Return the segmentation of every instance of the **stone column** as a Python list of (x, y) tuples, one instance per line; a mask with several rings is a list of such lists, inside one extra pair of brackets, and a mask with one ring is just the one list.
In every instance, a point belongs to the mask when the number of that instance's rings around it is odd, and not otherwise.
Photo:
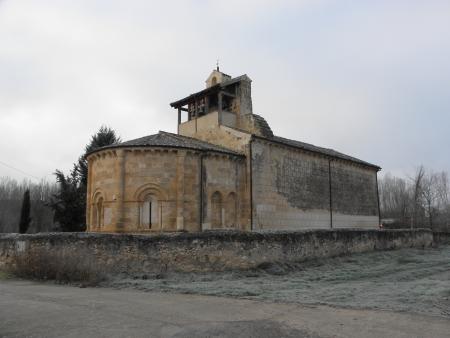
[(209, 113), (209, 98), (207, 95), (205, 98), (205, 109), (204, 113), (205, 115)]
[(199, 110), (198, 105), (198, 100), (196, 99), (194, 104), (195, 120), (195, 133), (197, 133), (197, 122)]
[(125, 232), (124, 210), (125, 188), (125, 149), (116, 149), (117, 159), (116, 164), (117, 166), (116, 171), (117, 175), (116, 177), (117, 181), (117, 185), (116, 192), (117, 190), (116, 201), (117, 204), (116, 209), (116, 227), (115, 232)]
[(184, 202), (185, 192), (184, 175), (185, 153), (182, 151), (178, 151), (177, 156), (177, 176), (176, 180), (177, 184), (176, 210), (177, 219), (176, 220), (177, 226), (177, 230), (184, 230), (185, 225), (184, 224)]
[(93, 157), (91, 157), (91, 158), (88, 162), (88, 175), (87, 184), (86, 205), (86, 230), (87, 232), (91, 231), (91, 226), (90, 228), (91, 222), (91, 208), (92, 200), (91, 202), (92, 186), (92, 165)]
[(223, 96), (222, 92), (219, 92), (218, 95), (218, 121), (219, 125), (222, 124), (222, 110), (223, 100)]
[(235, 225), (236, 229), (241, 229), (241, 215), (243, 207), (244, 202), (242, 199), (245, 193), (243, 195), (242, 182), (242, 173), (240, 169), (240, 164), (236, 158), (233, 158), (233, 160), (235, 168), (235, 177), (236, 175), (235, 182), (236, 201), (235, 212)]

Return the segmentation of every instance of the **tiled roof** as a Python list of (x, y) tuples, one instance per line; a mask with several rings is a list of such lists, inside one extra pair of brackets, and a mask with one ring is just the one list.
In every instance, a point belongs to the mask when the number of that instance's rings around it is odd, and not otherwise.
[(177, 108), (182, 106), (190, 102), (194, 99), (198, 97), (202, 97), (208, 94), (210, 94), (214, 92), (218, 92), (220, 90), (240, 81), (245, 80), (251, 81), (249, 77), (245, 74), (240, 76), (227, 80), (224, 81), (195, 93), (192, 94), (184, 98), (171, 103), (170, 104), (171, 107)]
[[(161, 131), (157, 134), (151, 135), (113, 145), (107, 146), (94, 150), (93, 153), (104, 149), (126, 147), (158, 147), (181, 148), (205, 151), (210, 151), (241, 156), (243, 155), (226, 148), (193, 138), (166, 132)], [(356, 158), (336, 151), (332, 149), (324, 148), (310, 144), (277, 136), (269, 137), (262, 137), (253, 135), (253, 137), (265, 140), (265, 141), (277, 143), (321, 154), (332, 157), (346, 160), (379, 169), (381, 169), (379, 166), (366, 162)]]
[(336, 151), (332, 149), (319, 147), (314, 145), (302, 142), (281, 137), (277, 136), (273, 136), (272, 138), (268, 138), (260, 137), (261, 138), (268, 141), (282, 144), (312, 152), (323, 154), (327, 156), (333, 157), (358, 163), (367, 166), (373, 167), (377, 169), (381, 169), (379, 166), (366, 162), (356, 158)]
[(126, 147), (159, 147), (182, 148), (197, 150), (210, 151), (230, 154), (235, 155), (240, 155), (240, 154), (220, 146), (189, 137), (161, 131), (157, 134), (151, 135), (113, 145), (108, 146), (96, 149), (94, 152), (99, 151), (104, 149)]

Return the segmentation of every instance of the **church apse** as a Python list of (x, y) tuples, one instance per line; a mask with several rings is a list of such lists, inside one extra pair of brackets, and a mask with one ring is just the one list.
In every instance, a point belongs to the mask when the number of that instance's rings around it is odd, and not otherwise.
[[(248, 208), (238, 208), (236, 204), (249, 205), (245, 182), (245, 157), (228, 149), (174, 134), (161, 132), (158, 134), (125, 142), (96, 151), (88, 155), (89, 168), (87, 217), (88, 231), (97, 232), (129, 232), (152, 233), (182, 231), (194, 232), (209, 229), (222, 229), (229, 228), (247, 230), (249, 215)], [(218, 203), (217, 196), (221, 196)]]

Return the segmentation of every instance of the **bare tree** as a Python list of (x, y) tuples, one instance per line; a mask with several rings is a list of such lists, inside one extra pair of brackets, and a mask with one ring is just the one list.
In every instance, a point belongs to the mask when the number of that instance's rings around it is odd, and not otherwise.
[(421, 199), (423, 195), (423, 181), (425, 174), (425, 169), (423, 165), (422, 165), (417, 168), (415, 175), (411, 178), (412, 182), (412, 208), (411, 229), (416, 228), (420, 224), (419, 215), (423, 209), (423, 207)]
[(388, 173), (380, 180), (380, 205), (383, 217), (388, 218), (393, 220), (390, 226), (395, 227), (408, 227), (412, 228), (423, 227), (427, 225), (434, 231), (441, 230), (450, 230), (450, 186), (448, 172), (435, 172), (426, 169), (422, 166), (419, 166), (414, 175), (408, 179), (393, 176)]
[(433, 230), (433, 219), (435, 215), (438, 211), (436, 204), (438, 197), (438, 181), (437, 174), (432, 172), (428, 172), (423, 176), (422, 181), (421, 193), (423, 200), (424, 204), (429, 223), (429, 227)]
[(450, 192), (449, 189), (450, 189), (448, 173), (446, 172), (441, 172), (436, 175), (437, 185), (437, 195), (439, 207), (443, 207), (449, 204), (450, 200), (449, 199)]
[(8, 177), (0, 177), (0, 232), (13, 232), (17, 231), (17, 224), (20, 218), (20, 212), (24, 193), (28, 188), (30, 192), (31, 208), (30, 212), (32, 220), (30, 224), (29, 232), (51, 231), (54, 227), (53, 216), (53, 211), (45, 204), (57, 190), (56, 182), (52, 183), (41, 181), (38, 183), (26, 180), (19, 182)]
[(438, 218), (436, 223), (442, 230), (446, 229), (450, 230), (450, 187), (448, 173), (446, 172), (441, 172), (436, 175), (436, 188), (437, 200), (436, 205), (439, 212)]
[(384, 217), (396, 219), (400, 225), (406, 224), (410, 207), (410, 190), (405, 179), (392, 176), (388, 173), (380, 182), (380, 205)]

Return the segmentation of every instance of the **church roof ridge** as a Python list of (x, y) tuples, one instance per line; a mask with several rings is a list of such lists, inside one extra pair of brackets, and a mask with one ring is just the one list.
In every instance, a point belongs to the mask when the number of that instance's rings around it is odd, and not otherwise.
[(103, 150), (116, 148), (139, 147), (156, 147), (179, 148), (190, 149), (202, 151), (209, 151), (222, 153), (239, 156), (243, 156), (241, 154), (226, 148), (193, 138), (164, 131), (159, 131), (158, 133), (142, 137), (111, 145), (98, 148), (87, 154), (88, 155)]
[(269, 142), (277, 143), (301, 149), (308, 151), (322, 154), (327, 156), (341, 159), (349, 161), (371, 167), (381, 170), (381, 167), (376, 165), (342, 153), (330, 148), (319, 147), (312, 144), (307, 143), (274, 135), (273, 137), (264, 137), (256, 135), (253, 135), (253, 137), (265, 140)]

